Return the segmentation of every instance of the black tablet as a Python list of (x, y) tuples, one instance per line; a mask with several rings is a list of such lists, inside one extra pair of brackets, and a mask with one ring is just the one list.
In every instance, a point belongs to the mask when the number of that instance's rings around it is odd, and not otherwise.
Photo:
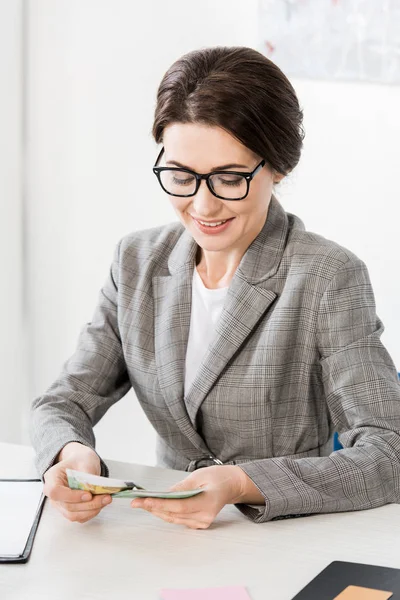
[(365, 564), (337, 561), (331, 563), (291, 600), (333, 600), (349, 586), (357, 586), (382, 591), (392, 592), (391, 600), (400, 600), (400, 569)]

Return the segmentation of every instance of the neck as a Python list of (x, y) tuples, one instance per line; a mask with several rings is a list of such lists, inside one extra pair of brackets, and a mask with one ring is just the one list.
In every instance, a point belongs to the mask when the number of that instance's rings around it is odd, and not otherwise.
[(255, 231), (248, 232), (247, 236), (242, 238), (240, 246), (236, 248), (229, 248), (225, 250), (215, 251), (206, 250), (199, 247), (196, 261), (197, 265), (197, 270), (205, 286), (212, 289), (230, 286), (229, 285), (244, 255), (249, 247), (263, 228), (265, 219), (260, 219), (261, 226)]
[(197, 270), (204, 284), (208, 288), (213, 289), (225, 287), (229, 286), (230, 283), (241, 260), (243, 253), (237, 254), (207, 251), (199, 248), (200, 259), (197, 265)]
[(257, 231), (253, 231), (246, 238), (242, 238), (240, 246), (220, 251), (211, 251), (203, 249), (199, 247), (197, 259), (197, 270), (205, 286), (212, 289), (230, 286), (229, 285), (245, 253), (250, 245), (261, 231), (262, 225)]

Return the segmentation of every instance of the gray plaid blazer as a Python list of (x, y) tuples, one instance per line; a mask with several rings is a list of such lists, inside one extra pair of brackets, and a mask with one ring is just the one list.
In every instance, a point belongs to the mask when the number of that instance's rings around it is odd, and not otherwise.
[[(184, 398), (184, 369), (191, 310), (191, 285), (197, 247), (191, 235), (178, 223), (130, 234), (119, 242), (112, 265), (91, 322), (82, 329), (75, 354), (64, 365), (61, 374), (45, 394), (33, 401), (31, 416), (31, 437), (37, 456), (37, 468), (41, 475), (51, 466), (61, 447), (73, 440), (95, 448), (93, 428), (107, 410), (133, 387), (139, 402), (158, 434), (157, 456), (160, 466), (189, 470), (218, 461), (240, 465), (265, 497), (265, 506), (237, 505), (244, 514), (258, 522), (289, 515), (358, 510), (400, 501), (400, 387), (394, 363), (379, 339), (384, 327), (376, 314), (373, 291), (365, 264), (350, 251), (316, 234), (307, 231), (299, 217), (285, 212), (276, 198), (272, 197), (265, 225), (244, 256), (232, 280), (213, 342), (206, 351), (193, 385)], [(338, 430), (344, 449), (332, 453), (332, 431)], [(102, 473), (108, 474), (107, 467), (102, 460)]]

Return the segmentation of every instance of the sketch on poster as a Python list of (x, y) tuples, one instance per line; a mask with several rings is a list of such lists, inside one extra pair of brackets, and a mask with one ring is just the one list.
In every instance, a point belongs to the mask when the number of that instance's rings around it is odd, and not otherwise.
[(400, 0), (259, 0), (259, 30), (260, 50), (280, 67), (287, 75), (315, 79), (353, 80), (396, 84), (400, 83)]

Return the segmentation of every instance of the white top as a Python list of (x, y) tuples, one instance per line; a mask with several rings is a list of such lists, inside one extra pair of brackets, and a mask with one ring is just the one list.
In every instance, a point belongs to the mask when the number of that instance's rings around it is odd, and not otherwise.
[(192, 284), (192, 300), (190, 326), (186, 356), (184, 390), (186, 395), (196, 375), (202, 359), (205, 354), (207, 349), (215, 334), (215, 327), (222, 311), (228, 289), (228, 287), (213, 289), (209, 289), (205, 287), (199, 274), (196, 267), (194, 268)]

